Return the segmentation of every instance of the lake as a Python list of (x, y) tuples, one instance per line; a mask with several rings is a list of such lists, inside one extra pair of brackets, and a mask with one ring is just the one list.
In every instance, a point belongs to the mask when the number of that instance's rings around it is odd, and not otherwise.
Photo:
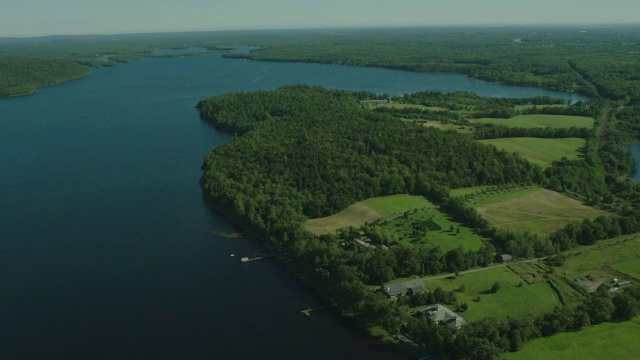
[(472, 91), (485, 96), (529, 97), (547, 95), (580, 101), (580, 96), (535, 89), (484, 83), (461, 75), (416, 73), (382, 69), (309, 64), (263, 63), (207, 56), (146, 60), (96, 71), (91, 77), (39, 90), (34, 96), (0, 99), (0, 295), (0, 359), (296, 359), (393, 359), (398, 357), (358, 334), (331, 311), (318, 312), (307, 318), (299, 311), (323, 302), (293, 279), (275, 259), (243, 264), (239, 258), (261, 253), (259, 241), (224, 237), (217, 234), (235, 231), (228, 222), (206, 207), (199, 184), (203, 156), (210, 150), (229, 141), (230, 137), (200, 120), (195, 105), (204, 98), (228, 92), (273, 89), (283, 84), (308, 83), (339, 89), (367, 90), (377, 93), (399, 94), (421, 90)]
[[(640, 145), (639, 143), (636, 143), (632, 144), (624, 145), (625, 149), (630, 152), (636, 162), (637, 167), (640, 163)], [(632, 178), (636, 181), (640, 182), (640, 170), (639, 172), (637, 168), (632, 175)]]

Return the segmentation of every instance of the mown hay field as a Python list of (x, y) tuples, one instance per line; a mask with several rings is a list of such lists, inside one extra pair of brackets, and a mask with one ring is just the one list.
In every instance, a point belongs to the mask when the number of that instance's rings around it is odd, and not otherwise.
[(601, 215), (608, 215), (609, 213), (585, 205), (577, 200), (556, 192), (541, 188), (528, 188), (484, 197), (475, 200), (471, 205), (486, 219), (497, 228), (520, 232), (528, 231), (537, 234), (549, 234), (571, 222), (579, 222), (586, 218), (594, 218)]
[(544, 168), (550, 166), (553, 161), (561, 160), (564, 157), (571, 160), (576, 159), (583, 154), (580, 150), (585, 147), (586, 140), (578, 138), (568, 138), (554, 139), (540, 138), (520, 137), (518, 138), (502, 138), (496, 139), (480, 140), (481, 143), (495, 146), (499, 149), (504, 150), (510, 153), (516, 152), (521, 156), (531, 162)]

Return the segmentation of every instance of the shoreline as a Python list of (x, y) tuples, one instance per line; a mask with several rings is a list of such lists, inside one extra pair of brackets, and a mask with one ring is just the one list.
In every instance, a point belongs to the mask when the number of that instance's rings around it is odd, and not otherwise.
[(33, 95), (37, 93), (40, 88), (52, 87), (58, 85), (69, 82), (83, 79), (93, 75), (94, 71), (90, 70), (90, 73), (86, 75), (71, 79), (64, 80), (56, 83), (37, 86), (35, 86), (35, 89), (31, 92), (27, 93), (10, 95), (6, 95), (4, 96), (0, 95), (0, 99), (5, 98), (13, 98)]

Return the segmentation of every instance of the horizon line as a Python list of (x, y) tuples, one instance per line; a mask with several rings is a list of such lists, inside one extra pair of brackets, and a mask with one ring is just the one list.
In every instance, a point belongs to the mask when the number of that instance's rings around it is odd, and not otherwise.
[(63, 33), (32, 35), (0, 35), (0, 39), (31, 39), (51, 37), (98, 36), (129, 35), (174, 34), (183, 33), (200, 33), (233, 32), (270, 31), (301, 31), (324, 30), (371, 30), (378, 29), (382, 30), (387, 29), (448, 28), (523, 28), (527, 27), (544, 28), (563, 28), (586, 27), (623, 27), (636, 26), (640, 27), (640, 21), (634, 22), (612, 23), (575, 23), (571, 24), (557, 23), (529, 23), (525, 24), (501, 23), (489, 24), (485, 23), (475, 24), (452, 24), (446, 25), (442, 24), (420, 25), (373, 25), (369, 26), (355, 25), (333, 26), (319, 26), (299, 27), (283, 28), (279, 27), (251, 28), (235, 28), (201, 29), (177, 30), (164, 31), (162, 30), (138, 31), (108, 32), (84, 33)]

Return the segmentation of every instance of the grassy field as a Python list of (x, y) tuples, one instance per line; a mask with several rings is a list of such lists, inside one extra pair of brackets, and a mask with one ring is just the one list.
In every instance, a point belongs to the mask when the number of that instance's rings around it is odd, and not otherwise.
[[(519, 276), (503, 265), (495, 268), (461, 275), (454, 277), (426, 280), (425, 285), (428, 290), (433, 291), (439, 286), (448, 291), (458, 290), (463, 284), (467, 287), (465, 292), (456, 292), (458, 302), (466, 302), (469, 307), (467, 311), (461, 314), (466, 320), (476, 320), (488, 317), (503, 319), (507, 317), (521, 317), (530, 314), (544, 313), (561, 304), (553, 291), (545, 282), (528, 284)], [(496, 293), (492, 293), (488, 291), (497, 280), (502, 288)], [(474, 301), (479, 295), (481, 301)]]
[(539, 234), (548, 234), (560, 228), (573, 221), (581, 221), (585, 218), (594, 218), (608, 213), (584, 205), (579, 201), (556, 192), (540, 188), (530, 188), (521, 190), (506, 192), (477, 199), (471, 204), (482, 216), (499, 229), (507, 229), (518, 232), (528, 231)]
[[(471, 134), (475, 131), (473, 126), (464, 126), (452, 124), (445, 124), (440, 121), (432, 120), (427, 116), (422, 121), (426, 120), (423, 126), (433, 127), (444, 131), (451, 130), (464, 134)], [(430, 107), (422, 105), (408, 104), (401, 104), (393, 103), (391, 104), (367, 104), (366, 107), (372, 109), (380, 107), (401, 109), (408, 108), (415, 108), (420, 110), (441, 111), (447, 111), (447, 109), (439, 107)], [(420, 122), (420, 119), (411, 119), (403, 118), (401, 119), (407, 122)], [(463, 115), (465, 115), (469, 112), (461, 111), (456, 111)]]
[(509, 119), (483, 118), (471, 120), (474, 123), (479, 123), (499, 125), (510, 127), (541, 128), (549, 127), (554, 128), (568, 128), (572, 127), (585, 128), (591, 128), (594, 124), (594, 119), (589, 117), (558, 115), (546, 115), (534, 114), (532, 115), (519, 115)]
[[(526, 344), (522, 351), (515, 353), (508, 354), (507, 359), (513, 360), (546, 359), (623, 359), (637, 359), (640, 352), (640, 344), (637, 340), (640, 336), (640, 318), (636, 318), (631, 321), (618, 323), (607, 323), (583, 329), (577, 332), (565, 333), (550, 337), (538, 339)], [(640, 236), (636, 234), (623, 236), (614, 239), (601, 241), (596, 244), (570, 251), (564, 265), (555, 269), (555, 273), (571, 279), (577, 276), (584, 276), (589, 274), (600, 275), (638, 282), (640, 277), (640, 258), (636, 255), (640, 253)]]
[[(470, 229), (457, 222), (452, 221), (447, 215), (442, 213), (434, 208), (429, 209), (429, 210), (412, 214), (406, 217), (399, 217), (381, 224), (381, 228), (388, 234), (397, 236), (400, 242), (408, 243), (416, 245), (420, 244), (430, 246), (439, 246), (444, 252), (461, 246), (466, 249), (471, 249), (476, 250), (484, 245), (484, 241), (475, 233)], [(432, 222), (441, 229), (434, 229), (424, 232), (416, 233), (414, 229), (414, 224), (422, 222)]]
[(527, 343), (521, 351), (507, 355), (508, 360), (547, 360), (556, 359), (571, 360), (575, 359), (606, 360), (610, 359), (623, 360), (633, 360), (638, 359), (640, 352), (640, 342), (636, 340), (640, 339), (640, 318), (636, 318), (630, 321), (619, 323), (606, 323), (585, 328), (580, 331), (560, 334), (550, 337), (537, 339)]
[(566, 305), (570, 305), (579, 303), (585, 301), (585, 295), (577, 290), (567, 283), (566, 279), (554, 272), (549, 272), (550, 268), (541, 261), (537, 261), (535, 262), (517, 262), (510, 265), (511, 270), (513, 271), (523, 278), (528, 284), (546, 283), (550, 285), (552, 284), (560, 302)]
[(395, 214), (401, 214), (406, 211), (413, 210), (417, 208), (435, 208), (435, 206), (424, 197), (402, 194), (368, 199), (354, 204), (336, 214), (323, 218), (307, 220), (305, 225), (307, 230), (315, 234), (322, 234), (333, 233), (338, 229), (351, 226), (358, 227)]
[(564, 157), (571, 159), (577, 159), (582, 153), (578, 150), (585, 146), (586, 142), (584, 139), (576, 138), (549, 139), (543, 138), (536, 138), (523, 137), (519, 138), (504, 138), (484, 140), (480, 140), (481, 143), (493, 145), (510, 153), (516, 152), (532, 163), (539, 165), (543, 167), (548, 167), (552, 161), (560, 160)]
[(621, 272), (629, 275), (637, 279), (640, 279), (640, 257), (636, 256), (627, 260), (611, 265), (615, 269)]
[(637, 271), (638, 264), (639, 260), (637, 254), (640, 254), (640, 237), (637, 233), (633, 235), (627, 235), (614, 239), (601, 241), (596, 244), (586, 247), (581, 247), (576, 250), (569, 253), (564, 265), (556, 268), (556, 272), (570, 279), (591, 274), (602, 275), (608, 275), (611, 277), (621, 277), (618, 271), (621, 271), (635, 277), (640, 278), (631, 272)]

